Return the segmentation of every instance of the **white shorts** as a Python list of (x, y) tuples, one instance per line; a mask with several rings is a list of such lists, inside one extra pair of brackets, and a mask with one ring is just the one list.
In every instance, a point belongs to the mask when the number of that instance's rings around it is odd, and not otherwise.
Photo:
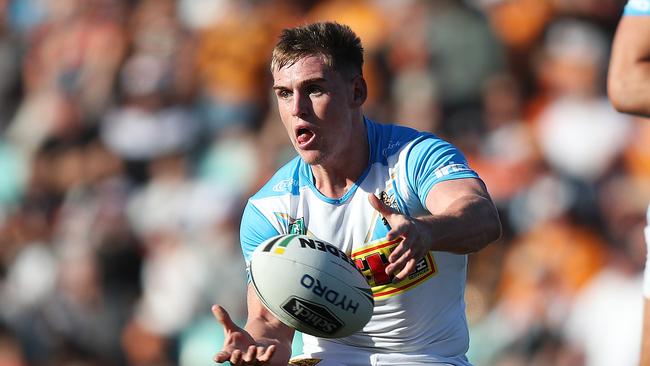
[(453, 366), (472, 366), (465, 356), (450, 357), (443, 357), (430, 354), (426, 349), (417, 352), (401, 353), (377, 353), (365, 349), (342, 345), (337, 343), (325, 341), (327, 350), (315, 350), (292, 358), (289, 364), (297, 366), (394, 366), (409, 365), (413, 366), (418, 365)]

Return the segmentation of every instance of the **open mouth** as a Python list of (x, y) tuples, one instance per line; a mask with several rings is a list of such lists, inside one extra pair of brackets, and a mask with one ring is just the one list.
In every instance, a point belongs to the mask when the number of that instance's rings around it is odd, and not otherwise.
[(307, 144), (312, 141), (314, 137), (314, 133), (312, 130), (305, 128), (299, 128), (296, 133), (296, 140), (299, 146), (302, 147), (306, 147)]

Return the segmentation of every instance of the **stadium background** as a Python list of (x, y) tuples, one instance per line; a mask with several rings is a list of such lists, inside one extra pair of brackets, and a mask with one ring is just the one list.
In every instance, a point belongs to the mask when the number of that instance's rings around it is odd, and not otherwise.
[(220, 345), (221, 329), (209, 312), (211, 303), (222, 303), (237, 319), (244, 319), (244, 272), (237, 239), (239, 219), (245, 199), (293, 154), (274, 109), (268, 67), (270, 51), (281, 28), (314, 20), (335, 20), (349, 24), (362, 38), (366, 51), (365, 74), (371, 88), (365, 114), (381, 122), (395, 121), (434, 132), (458, 145), (486, 182), (500, 211), (505, 230), (503, 239), (470, 258), (466, 300), (472, 338), (469, 357), (477, 366), (558, 365), (635, 365), (638, 359), (642, 302), (641, 274), (645, 258), (642, 230), (650, 194), (650, 123), (614, 112), (605, 96), (605, 78), (609, 48), (624, 0), (461, 0), (403, 1), (379, 0), (306, 1), (292, 0), (0, 0), (0, 366), (54, 365), (110, 366), (115, 365), (209, 365)]

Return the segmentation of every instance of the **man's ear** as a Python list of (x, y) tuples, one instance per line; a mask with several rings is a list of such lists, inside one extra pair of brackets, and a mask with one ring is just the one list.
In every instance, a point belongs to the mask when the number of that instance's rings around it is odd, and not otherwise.
[(362, 75), (356, 75), (352, 80), (352, 103), (354, 107), (361, 107), (367, 98), (367, 85), (365, 80)]

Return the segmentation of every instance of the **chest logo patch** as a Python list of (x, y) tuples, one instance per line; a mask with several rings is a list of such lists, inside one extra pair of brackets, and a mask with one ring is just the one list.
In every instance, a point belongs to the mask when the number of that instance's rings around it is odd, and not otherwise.
[(311, 235), (307, 228), (304, 217), (294, 218), (288, 214), (279, 212), (274, 212), (275, 217), (277, 218), (279, 222), (283, 224), (287, 229), (287, 234), (307, 235)]
[(388, 257), (401, 240), (399, 239), (389, 241), (384, 238), (368, 243), (363, 247), (355, 249), (351, 254), (351, 258), (357, 267), (366, 278), (372, 289), (374, 299), (379, 300), (388, 298), (406, 291), (417, 286), (433, 276), (437, 273), (437, 267), (432, 253), (428, 252), (426, 256), (416, 263), (416, 267), (406, 278), (397, 283), (393, 283), (393, 275), (387, 275), (384, 270), (388, 264)]

